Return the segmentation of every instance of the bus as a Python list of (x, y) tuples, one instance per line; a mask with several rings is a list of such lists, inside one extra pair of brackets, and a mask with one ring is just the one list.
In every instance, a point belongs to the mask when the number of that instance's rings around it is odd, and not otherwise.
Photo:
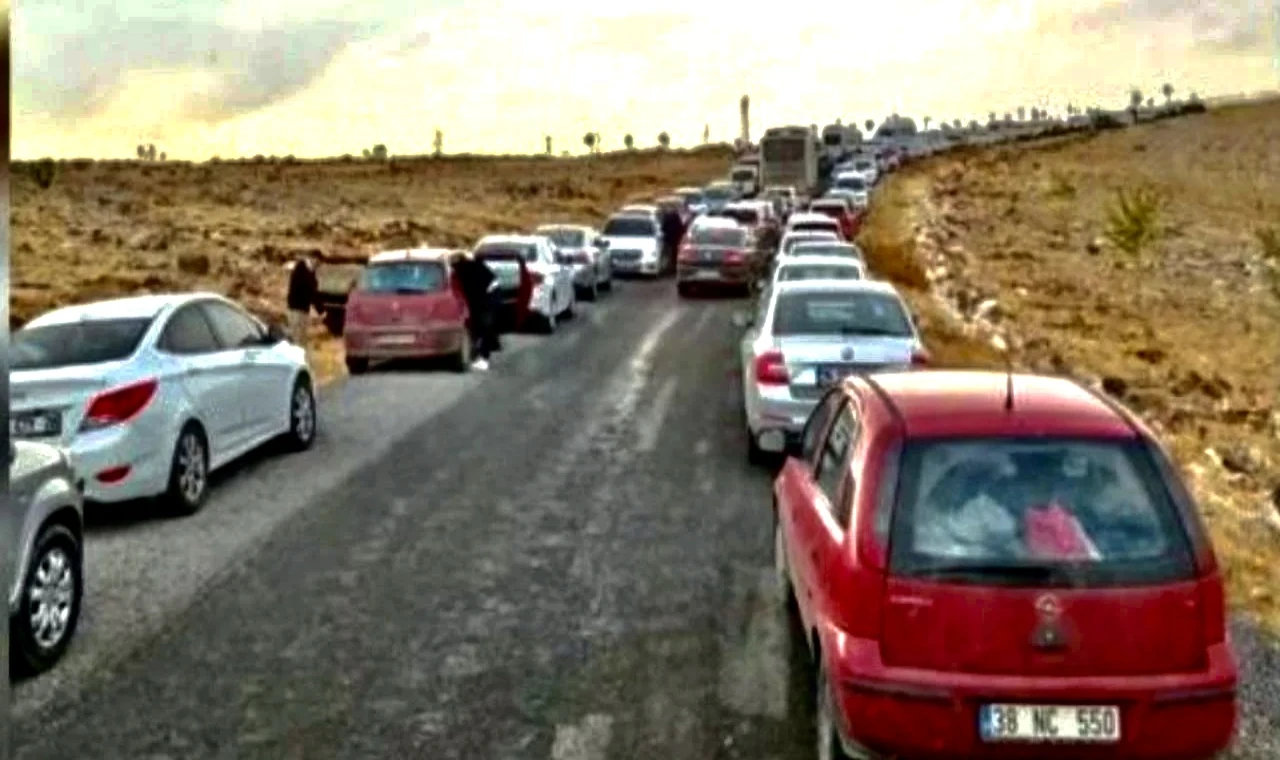
[(788, 126), (767, 129), (760, 141), (760, 187), (781, 186), (793, 186), (799, 194), (807, 196), (814, 192), (818, 183), (818, 162), (819, 142), (810, 128), (801, 126)]

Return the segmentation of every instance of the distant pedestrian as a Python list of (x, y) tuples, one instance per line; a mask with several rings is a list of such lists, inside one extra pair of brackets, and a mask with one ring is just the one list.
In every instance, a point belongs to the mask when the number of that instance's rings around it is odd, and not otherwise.
[(300, 346), (306, 347), (308, 343), (308, 333), (311, 310), (315, 307), (318, 293), (318, 284), (315, 268), (315, 264), (310, 255), (303, 255), (295, 260), (290, 276), (287, 296), (288, 328), (291, 341)]
[(685, 227), (678, 213), (668, 210), (661, 214), (660, 223), (664, 246), (663, 255), (664, 272), (674, 269), (676, 257)]
[(472, 368), (483, 371), (489, 369), (489, 358), (496, 347), (496, 331), (494, 323), (492, 288), (498, 279), (485, 262), (465, 253), (458, 253), (452, 260), (453, 268), (468, 308), (469, 315), (468, 328), (474, 356)]

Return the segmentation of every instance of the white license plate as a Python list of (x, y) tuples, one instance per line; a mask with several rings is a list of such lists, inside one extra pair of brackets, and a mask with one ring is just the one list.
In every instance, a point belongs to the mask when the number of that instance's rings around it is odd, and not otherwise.
[(688, 279), (699, 280), (717, 280), (721, 278), (720, 273), (715, 270), (693, 270), (686, 275)]
[(1121, 736), (1120, 709), (1115, 706), (1065, 706), (998, 704), (988, 704), (981, 707), (979, 714), (979, 729), (982, 740), (992, 742), (1072, 742), (1111, 743), (1118, 742)]
[(416, 341), (416, 336), (411, 334), (403, 334), (401, 335), (391, 335), (378, 337), (377, 342), (381, 345), (398, 346), (407, 345), (413, 345)]

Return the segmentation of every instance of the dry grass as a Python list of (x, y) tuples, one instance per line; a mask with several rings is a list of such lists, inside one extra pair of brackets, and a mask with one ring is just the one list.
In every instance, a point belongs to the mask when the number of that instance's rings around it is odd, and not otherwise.
[[(1000, 366), (986, 336), (994, 329), (1011, 335), (1018, 366), (1075, 375), (1102, 385), (1142, 414), (1171, 445), (1188, 470), (1224, 563), (1234, 604), (1280, 632), (1280, 522), (1269, 495), (1280, 483), (1280, 291), (1273, 290), (1265, 234), (1280, 218), (1280, 103), (1236, 107), (1100, 135), (937, 158), (897, 175), (880, 192), (863, 237), (872, 266), (903, 285), (920, 312), (930, 344), (941, 364)], [(1159, 197), (1158, 210), (1142, 223), (1152, 228), (1135, 251), (1125, 252), (1107, 240), (1108, 227), (1119, 213), (1118, 195)]]
[[(527, 231), (540, 222), (563, 221), (597, 222), (625, 202), (665, 193), (682, 184), (701, 184), (722, 173), (732, 158), (727, 147), (690, 151), (620, 153), (573, 159), (473, 157), (394, 159), (387, 163), (368, 161), (280, 162), (202, 164), (118, 162), (62, 162), (51, 187), (43, 190), (23, 166), (13, 173), (11, 327), (54, 307), (128, 294), (207, 289), (239, 299), (266, 318), (282, 318), (288, 265), (297, 250), (316, 250), (333, 259), (363, 257), (377, 249), (416, 244), (467, 246), (486, 233)], [(312, 329), (314, 361), (320, 374), (329, 379), (342, 372), (340, 345), (316, 322)]]

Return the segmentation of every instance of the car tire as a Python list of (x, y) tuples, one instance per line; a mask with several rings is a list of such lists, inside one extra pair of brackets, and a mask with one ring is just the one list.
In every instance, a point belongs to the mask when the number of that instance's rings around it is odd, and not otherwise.
[(289, 411), (290, 427), (285, 436), (285, 443), (288, 450), (295, 452), (301, 452), (311, 448), (315, 440), (317, 425), (317, 411), (313, 385), (309, 377), (303, 374), (295, 382), (290, 394)]
[(469, 372), (472, 362), (472, 340), (469, 332), (463, 335), (459, 349), (452, 356), (450, 363), (454, 371), (460, 373), (464, 373)]
[(815, 743), (817, 760), (873, 760), (869, 754), (858, 757), (852, 757), (844, 751), (838, 734), (832, 690), (827, 674), (825, 665), (819, 662), (815, 682)]
[(600, 290), (606, 292), (612, 292), (613, 288), (613, 282), (612, 273), (606, 279), (601, 282), (600, 286)]
[(346, 367), (350, 375), (360, 375), (366, 373), (369, 368), (369, 359), (361, 357), (347, 357), (345, 361)]
[(677, 283), (677, 292), (679, 297), (684, 298), (691, 298), (694, 293), (694, 288), (686, 283)]
[(753, 466), (758, 467), (767, 466), (770, 462), (769, 455), (758, 446), (755, 436), (749, 427), (746, 428), (747, 452), (748, 463)]
[(583, 300), (589, 302), (594, 302), (598, 299), (600, 287), (598, 282), (593, 281), (593, 282), (589, 288), (584, 288), (583, 293)]
[(553, 334), (557, 331), (558, 323), (557, 317), (554, 313), (540, 316), (540, 324), (541, 332), (547, 335)]
[(174, 449), (171, 465), (168, 488), (163, 498), (170, 510), (181, 516), (188, 516), (199, 512), (206, 500), (209, 483), (209, 461), (207, 439), (202, 429), (196, 423), (188, 423), (179, 433)]
[[(17, 612), (10, 618), (10, 677), (30, 677), (48, 670), (64, 655), (74, 636), (79, 620), (84, 590), (82, 545), (78, 537), (65, 525), (54, 523), (43, 526), (35, 539), (20, 594)], [(42, 632), (33, 619), (39, 613), (47, 620), (52, 615), (52, 630)], [(53, 596), (49, 607), (40, 607), (41, 600), (35, 598), (38, 590), (41, 597)]]

